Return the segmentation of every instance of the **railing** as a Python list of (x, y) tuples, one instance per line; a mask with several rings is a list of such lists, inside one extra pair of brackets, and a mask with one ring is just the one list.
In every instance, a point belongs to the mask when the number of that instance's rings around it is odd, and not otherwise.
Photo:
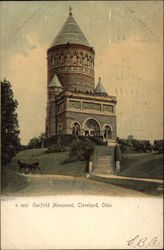
[(94, 150), (90, 157), (89, 164), (89, 173), (92, 174), (94, 170), (95, 164), (96, 151), (95, 147)]

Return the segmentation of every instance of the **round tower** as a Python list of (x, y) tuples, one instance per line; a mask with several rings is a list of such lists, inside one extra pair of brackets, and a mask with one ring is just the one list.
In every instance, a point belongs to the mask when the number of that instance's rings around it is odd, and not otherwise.
[(75, 90), (83, 92), (91, 91), (93, 92), (95, 87), (94, 74), (94, 57), (95, 53), (93, 49), (89, 44), (86, 38), (82, 32), (80, 28), (73, 17), (72, 14), (71, 7), (70, 9), (69, 15), (61, 30), (50, 47), (47, 52), (48, 76), (48, 86), (51, 81), (55, 73), (56, 74), (64, 90), (74, 91)]

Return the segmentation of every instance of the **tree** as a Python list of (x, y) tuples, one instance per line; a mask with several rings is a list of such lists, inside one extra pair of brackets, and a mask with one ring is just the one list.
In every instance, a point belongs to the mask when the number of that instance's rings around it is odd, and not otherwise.
[(27, 145), (27, 148), (38, 148), (42, 147), (43, 149), (44, 145), (44, 142), (46, 138), (45, 133), (41, 133), (38, 137), (34, 137), (31, 139), (29, 141)]
[(45, 133), (41, 133), (39, 137), (38, 138), (41, 143), (41, 147), (44, 148), (44, 142), (46, 138), (46, 134)]
[(155, 139), (153, 148), (155, 151), (159, 151), (159, 153), (163, 153), (164, 149), (164, 139), (162, 140), (156, 140)]
[(10, 82), (5, 80), (1, 82), (1, 158), (2, 164), (6, 165), (15, 155), (19, 150), (20, 146), (20, 142), (19, 133), (20, 133), (16, 110), (17, 110), (18, 102), (14, 98), (14, 96)]
[(134, 136), (133, 135), (129, 135), (127, 138), (127, 141), (129, 145), (132, 145), (133, 139), (134, 141)]
[[(39, 139), (37, 137), (33, 137), (32, 139), (30, 139), (29, 143), (27, 144), (27, 148), (37, 148), (40, 147), (39, 143), (40, 144), (40, 142)], [(39, 145), (39, 146), (38, 146)]]
[(94, 144), (92, 142), (87, 139), (83, 140), (83, 141), (77, 138), (77, 139), (72, 142), (70, 146), (70, 158), (76, 160), (86, 160), (86, 162), (89, 162), (89, 160), (91, 156), (94, 151)]

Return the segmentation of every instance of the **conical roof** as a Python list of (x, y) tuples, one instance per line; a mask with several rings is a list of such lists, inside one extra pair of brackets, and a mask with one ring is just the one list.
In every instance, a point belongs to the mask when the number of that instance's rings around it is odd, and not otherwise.
[(58, 87), (62, 88), (62, 86), (56, 74), (55, 73), (52, 79), (49, 84), (49, 87)]
[(77, 44), (84, 45), (90, 47), (90, 46), (86, 38), (78, 25), (72, 15), (71, 8), (70, 9), (69, 15), (61, 30), (60, 31), (52, 44), (52, 47), (58, 45), (70, 43), (71, 44)]
[(95, 90), (95, 93), (104, 95), (108, 95), (104, 87), (101, 82), (101, 78), (99, 76), (99, 80)]

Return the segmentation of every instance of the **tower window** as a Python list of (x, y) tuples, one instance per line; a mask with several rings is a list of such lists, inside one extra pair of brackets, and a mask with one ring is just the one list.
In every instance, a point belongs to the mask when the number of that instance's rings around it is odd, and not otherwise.
[(58, 128), (58, 134), (62, 134), (63, 130), (63, 126), (62, 123), (59, 123)]

